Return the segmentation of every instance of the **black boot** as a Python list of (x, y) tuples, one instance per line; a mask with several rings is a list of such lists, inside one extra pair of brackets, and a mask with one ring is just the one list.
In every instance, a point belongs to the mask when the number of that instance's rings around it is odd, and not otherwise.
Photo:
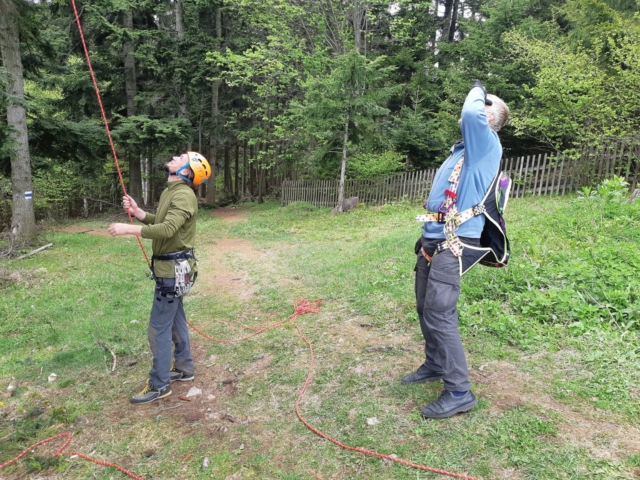
[(443, 378), (444, 374), (443, 372), (435, 372), (429, 369), (423, 364), (414, 372), (403, 377), (400, 384), (417, 384), (435, 381), (439, 380)]
[(466, 394), (461, 397), (455, 397), (450, 391), (444, 390), (437, 399), (426, 406), (422, 408), (422, 416), (426, 418), (447, 418), (459, 413), (467, 412), (477, 405), (477, 399), (470, 390), (466, 392)]

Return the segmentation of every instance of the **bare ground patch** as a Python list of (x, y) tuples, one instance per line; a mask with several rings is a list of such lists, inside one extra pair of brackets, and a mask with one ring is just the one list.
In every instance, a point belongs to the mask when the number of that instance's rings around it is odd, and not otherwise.
[(217, 218), (221, 218), (227, 222), (232, 223), (241, 221), (245, 219), (250, 208), (250, 207), (241, 207), (228, 207), (215, 210), (212, 215)]
[(478, 393), (492, 402), (491, 409), (495, 413), (520, 407), (542, 408), (554, 412), (562, 419), (558, 428), (558, 437), (568, 444), (588, 449), (594, 457), (606, 460), (621, 459), (628, 455), (640, 453), (640, 429), (631, 425), (622, 425), (613, 421), (604, 419), (605, 416), (610, 418), (611, 414), (594, 410), (587, 412), (584, 405), (577, 406), (560, 403), (545, 391), (546, 387), (543, 382), (528, 374), (517, 370), (516, 366), (508, 362), (494, 361), (470, 372), (472, 382), (478, 386)]
[(240, 262), (253, 262), (262, 261), (268, 254), (258, 250), (254, 250), (251, 243), (242, 239), (223, 238), (216, 241), (216, 245), (208, 245), (199, 250), (199, 270), (204, 273), (200, 277), (202, 282), (200, 288), (205, 294), (218, 291), (233, 295), (244, 301), (248, 300), (252, 297), (256, 287), (250, 284), (247, 271), (240, 271), (231, 268), (225, 258), (233, 256), (238, 257)]
[[(236, 296), (242, 301), (246, 301), (252, 298), (256, 287), (250, 282), (248, 271), (250, 266), (258, 264), (264, 269), (273, 270), (276, 262), (277, 252), (256, 249), (251, 241), (243, 239), (227, 237), (216, 239), (215, 244), (208, 244), (198, 249), (199, 266), (204, 274), (200, 277), (202, 293), (221, 291)], [(231, 223), (241, 221), (245, 218), (250, 207), (230, 207), (215, 210), (212, 215)], [(290, 286), (298, 283), (297, 280), (284, 278), (274, 275), (274, 281), (284, 286)], [(244, 264), (248, 265), (246, 269), (237, 267)], [(231, 262), (237, 266), (232, 267)]]
[[(61, 228), (57, 228), (54, 230), (65, 233), (76, 234), (86, 234), (104, 237), (111, 237), (107, 229), (107, 224), (103, 227), (96, 227), (88, 228), (85, 226), (78, 225), (80, 226), (72, 226)], [(135, 237), (130, 235), (125, 236), (128, 237)]]

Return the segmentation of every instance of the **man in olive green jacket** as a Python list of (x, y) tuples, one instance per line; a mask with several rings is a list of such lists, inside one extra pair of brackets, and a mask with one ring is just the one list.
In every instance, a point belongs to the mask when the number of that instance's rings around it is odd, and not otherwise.
[(130, 400), (133, 404), (148, 403), (167, 396), (171, 394), (170, 381), (192, 381), (194, 377), (194, 365), (190, 349), (189, 332), (183, 305), (183, 295), (188, 292), (197, 274), (194, 250), (198, 207), (195, 186), (207, 180), (211, 173), (209, 164), (202, 156), (194, 152), (188, 152), (180, 157), (175, 157), (164, 166), (169, 175), (167, 188), (162, 192), (156, 214), (151, 214), (140, 209), (132, 198), (126, 195), (122, 198), (124, 209), (145, 225), (141, 226), (119, 223), (110, 224), (109, 231), (113, 236), (134, 235), (152, 239), (152, 269), (156, 283), (154, 298), (148, 329), (148, 338), (153, 357), (153, 364), (145, 388)]

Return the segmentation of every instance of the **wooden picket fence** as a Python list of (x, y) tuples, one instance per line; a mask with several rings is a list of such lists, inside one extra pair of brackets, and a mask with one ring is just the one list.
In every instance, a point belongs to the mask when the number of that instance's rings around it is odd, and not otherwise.
[[(567, 159), (555, 154), (543, 154), (511, 157), (503, 160), (501, 167), (513, 181), (511, 193), (511, 198), (518, 198), (534, 195), (561, 195), (575, 190), (585, 185), (595, 185), (605, 178), (609, 178), (615, 174), (624, 177), (634, 189), (640, 180), (640, 143), (626, 147), (612, 144), (601, 149), (582, 149), (579, 159)], [(401, 200), (412, 202), (426, 199), (431, 188), (436, 168), (419, 171), (409, 172), (371, 180), (358, 179), (345, 181), (345, 198), (358, 197), (359, 201), (372, 205), (378, 205)], [(299, 201), (322, 207), (334, 207), (338, 201), (339, 180), (298, 180), (282, 182), (281, 199), (282, 206)]]

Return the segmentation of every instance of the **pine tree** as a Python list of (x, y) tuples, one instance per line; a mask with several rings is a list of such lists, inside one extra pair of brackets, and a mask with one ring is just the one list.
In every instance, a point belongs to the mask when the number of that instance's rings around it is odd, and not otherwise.
[(18, 24), (19, 13), (16, 4), (11, 0), (0, 0), (0, 46), (3, 67), (9, 75), (7, 90), (8, 101), (7, 110), (7, 121), (10, 131), (9, 136), (15, 146), (11, 156), (12, 208), (11, 235), (13, 243), (20, 243), (31, 240), (36, 233), (33, 200), (31, 168), (24, 94), (23, 66), (21, 58)]

